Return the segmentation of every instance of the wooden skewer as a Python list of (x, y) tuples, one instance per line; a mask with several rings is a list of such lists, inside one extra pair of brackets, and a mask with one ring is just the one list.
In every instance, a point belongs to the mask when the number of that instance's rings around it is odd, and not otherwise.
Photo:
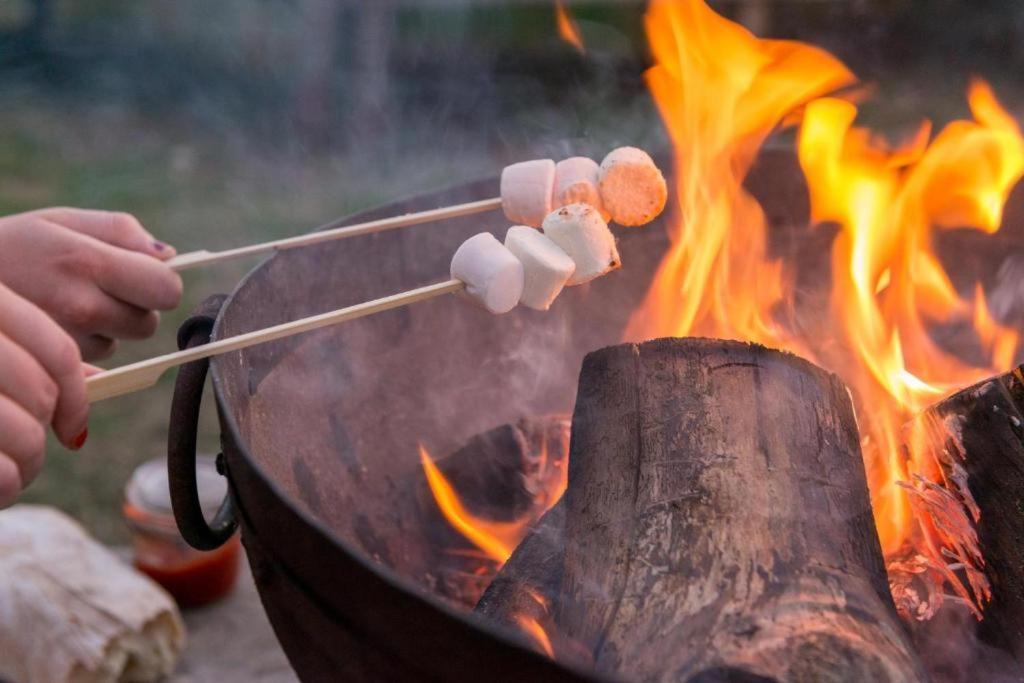
[(155, 385), (159, 378), (166, 370), (192, 361), (217, 355), (336, 324), (380, 312), (404, 306), (461, 290), (465, 284), (456, 278), (447, 281), (430, 285), (390, 296), (223, 339), (206, 344), (127, 365), (94, 375), (86, 379), (87, 396), (90, 403), (134, 392)]
[(176, 272), (243, 256), (258, 254), (316, 244), (322, 242), (370, 234), (413, 225), (485, 212), (501, 207), (501, 197), (496, 197), (452, 206), (412, 213), (341, 227), (336, 227), (340, 220), (325, 225), (313, 233), (215, 252), (203, 250), (178, 255), (165, 262)]

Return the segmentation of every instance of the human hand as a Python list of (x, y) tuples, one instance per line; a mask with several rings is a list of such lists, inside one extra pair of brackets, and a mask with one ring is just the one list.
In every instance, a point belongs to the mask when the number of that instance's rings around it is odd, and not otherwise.
[(0, 508), (10, 505), (41, 470), (45, 453), (47, 425), (51, 425), (61, 443), (75, 451), (82, 446), (87, 436), (88, 404), (84, 379), (93, 370), (82, 363), (79, 348), (69, 334), (35, 305), (0, 284)]
[(179, 276), (162, 262), (175, 254), (173, 248), (154, 239), (133, 216), (125, 213), (65, 208), (50, 208), (0, 218), (0, 282), (44, 310), (68, 332), (78, 345), (85, 360), (99, 359), (113, 354), (118, 338), (139, 339), (151, 336), (159, 324), (159, 311), (174, 309), (180, 301), (182, 286)]

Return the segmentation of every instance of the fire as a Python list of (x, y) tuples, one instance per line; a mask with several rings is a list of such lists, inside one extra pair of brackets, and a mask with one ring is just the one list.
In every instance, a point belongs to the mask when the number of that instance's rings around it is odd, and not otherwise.
[(426, 449), (420, 444), (419, 451), (421, 462), (428, 484), (439, 509), (452, 526), (489, 557), (502, 564), (508, 559), (527, 531), (524, 525), (519, 523), (495, 522), (478, 518), (466, 510), (453, 488), (434, 463)]
[(577, 23), (565, 6), (562, 0), (555, 0), (555, 12), (556, 24), (560, 37), (575, 48), (581, 54), (585, 54), (585, 49), (582, 37)]
[(700, 0), (653, 0), (646, 16), (646, 29), (656, 64), (645, 75), (675, 150), (677, 204), (670, 251), (661, 264), (644, 306), (635, 314), (625, 336), (630, 339), (701, 334), (743, 339), (776, 341), (786, 333), (772, 320), (772, 309), (783, 300), (782, 265), (767, 258), (765, 219), (760, 206), (741, 184), (765, 138), (790, 114), (810, 100), (854, 82), (854, 77), (838, 60), (819, 49), (793, 42), (757, 40), (749, 31), (715, 14)]
[(545, 630), (536, 619), (521, 614), (516, 616), (516, 621), (525, 633), (532, 638), (535, 642), (548, 657), (554, 659), (555, 655), (550, 639)]
[(446, 520), (463, 536), (500, 567), (505, 563), (536, 521), (560, 500), (567, 487), (568, 472), (564, 462), (555, 462), (549, 455), (546, 440), (542, 445), (537, 456), (538, 488), (534, 495), (533, 508), (520, 518), (510, 521), (493, 521), (476, 516), (467, 510), (449, 481), (442, 474), (423, 445), (419, 444), (419, 454), (424, 473), (435, 502)]
[[(977, 603), (987, 592), (970, 570), (982, 561), (962, 537), (962, 521), (935, 487), (951, 487), (944, 471), (919, 435), (908, 439), (902, 428), (916, 413), (962, 386), (1008, 368), (1016, 355), (1019, 335), (999, 325), (989, 314), (980, 285), (970, 299), (958, 293), (933, 248), (936, 231), (969, 227), (989, 233), (999, 230), (1006, 197), (1024, 172), (1024, 138), (985, 82), (972, 82), (968, 96), (972, 119), (952, 122), (934, 137), (926, 122), (904, 144), (892, 145), (855, 123), (858, 108), (848, 99), (828, 95), (855, 83), (854, 75), (831, 54), (801, 43), (760, 39), (710, 10), (702, 0), (652, 0), (645, 25), (656, 64), (645, 74), (675, 150), (676, 203), (670, 229), (672, 240), (642, 307), (636, 311), (625, 334), (629, 341), (662, 336), (704, 335), (752, 341), (798, 353), (836, 371), (855, 391), (876, 523), (891, 571), (936, 571), (947, 582), (959, 584), (951, 566), (966, 573)], [(813, 222), (839, 226), (831, 255), (832, 284), (828, 309), (811, 330), (799, 328), (779, 315), (795, 306), (795, 292), (784, 276), (781, 262), (768, 256), (766, 223), (761, 207), (741, 185), (763, 142), (773, 131), (799, 123), (797, 152), (810, 192)], [(936, 342), (932, 335), (937, 324), (972, 325), (980, 353), (975, 364), (966, 363)], [(951, 498), (969, 508), (959, 490)], [(952, 588), (968, 598), (961, 585)]]
[[(990, 233), (998, 229), (1006, 197), (1024, 170), (1024, 144), (1014, 123), (1000, 108), (987, 84), (974, 82), (968, 93), (974, 120), (952, 122), (929, 143), (921, 134), (904, 149), (892, 149), (863, 129), (853, 127), (857, 109), (847, 102), (825, 98), (809, 104), (800, 130), (798, 153), (810, 189), (813, 220), (838, 222), (841, 230), (833, 249), (832, 331), (846, 343), (853, 358), (838, 360), (840, 372), (870, 411), (864, 411), (873, 484), (875, 515), (884, 550), (890, 555), (897, 553), (914, 531), (907, 491), (896, 484), (927, 468), (927, 449), (913, 448), (909, 463), (901, 450), (901, 427), (908, 419), (948, 393), (1010, 365), (1017, 350), (1017, 334), (997, 325), (989, 314), (979, 285), (972, 301), (962, 300), (932, 249), (933, 232), (944, 227), (973, 227)], [(983, 367), (970, 366), (936, 344), (929, 332), (930, 325), (965, 318), (973, 323), (987, 361)]]

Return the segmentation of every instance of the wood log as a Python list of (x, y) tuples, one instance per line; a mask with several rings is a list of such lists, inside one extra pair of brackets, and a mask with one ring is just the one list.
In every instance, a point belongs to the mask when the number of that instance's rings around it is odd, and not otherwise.
[(856, 424), (847, 388), (834, 376), (792, 355), (749, 344), (699, 339), (670, 339), (607, 348), (587, 355), (583, 365), (573, 422), (566, 510), (562, 600), (555, 607), (558, 630), (590, 649), (597, 671), (645, 681), (752, 680), (759, 678), (792, 681), (917, 681), (926, 679), (893, 606), (871, 510)]
[[(571, 664), (584, 671), (592, 667), (592, 656), (581, 644), (565, 637), (553, 620), (554, 608), (560, 598), (564, 560), (565, 504), (561, 501), (542, 517), (520, 544), (487, 588), (474, 609), (476, 614), (506, 629), (524, 644), (565, 664)], [(538, 626), (543, 635), (539, 635)]]
[(570, 417), (566, 414), (522, 418), (514, 424), (501, 425), (471, 438), (463, 447), (437, 462), (438, 468), (460, 494), (463, 503), (476, 514), (497, 520), (517, 519), (533, 511), (538, 494), (550, 488), (552, 478), (563, 478), (568, 455)]
[(984, 559), (983, 571), (991, 590), (991, 600), (984, 606), (980, 635), (985, 642), (1011, 652), (1019, 664), (1024, 666), (1024, 365), (1013, 371), (967, 388), (934, 405), (919, 418), (927, 424), (933, 440), (932, 449), (950, 481), (963, 480), (952, 471), (954, 467), (962, 467), (967, 476), (966, 482), (979, 516), (976, 527), (981, 554)]
[(564, 552), (564, 528), (565, 514), (564, 503), (560, 502), (546, 513), (520, 544), (482, 595), (474, 610), (478, 614), (496, 623), (513, 628), (519, 627), (518, 617), (524, 616), (539, 621), (548, 616), (550, 606), (556, 602), (560, 593)]
[(171, 673), (184, 646), (184, 627), (177, 609), (169, 595), (147, 577), (130, 568), (88, 536), (78, 524), (53, 508), (22, 505), (0, 512), (0, 680), (29, 683), (124, 681), (156, 681)]

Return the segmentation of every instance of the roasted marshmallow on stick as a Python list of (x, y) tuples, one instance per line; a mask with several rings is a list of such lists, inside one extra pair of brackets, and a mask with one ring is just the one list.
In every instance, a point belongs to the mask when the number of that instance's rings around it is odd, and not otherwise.
[(512, 222), (539, 228), (546, 215), (551, 212), (556, 168), (555, 162), (549, 159), (520, 162), (506, 167), (502, 172), (500, 186), (502, 205), (506, 217)]
[(567, 254), (551, 239), (534, 228), (523, 226), (513, 226), (506, 232), (505, 245), (522, 263), (524, 271), (524, 286), (520, 301), (524, 306), (543, 311), (547, 311), (575, 270), (576, 266), (572, 258)]
[(566, 284), (572, 286), (583, 284), (620, 267), (621, 263), (614, 236), (596, 208), (586, 204), (572, 204), (553, 211), (545, 219), (542, 226), (544, 234), (549, 238), (571, 257), (576, 267)]
[(554, 181), (553, 210), (571, 204), (581, 203), (593, 206), (601, 213), (603, 219), (607, 222), (609, 217), (604, 208), (599, 189), (599, 165), (593, 160), (586, 157), (572, 157), (559, 162), (556, 166)]
[(484, 232), (471, 237), (460, 246), (453, 256), (450, 269), (451, 277), (462, 281), (465, 285), (465, 293), (473, 300), (492, 313), (501, 314), (509, 312), (517, 305), (523, 293), (524, 283), (524, 268), (519, 259), (491, 234)]
[(624, 226), (639, 226), (649, 222), (659, 215), (664, 208), (667, 200), (667, 186), (664, 177), (651, 158), (645, 151), (634, 147), (621, 147), (610, 152), (600, 164), (599, 190), (604, 209), (610, 216), (612, 221)]

